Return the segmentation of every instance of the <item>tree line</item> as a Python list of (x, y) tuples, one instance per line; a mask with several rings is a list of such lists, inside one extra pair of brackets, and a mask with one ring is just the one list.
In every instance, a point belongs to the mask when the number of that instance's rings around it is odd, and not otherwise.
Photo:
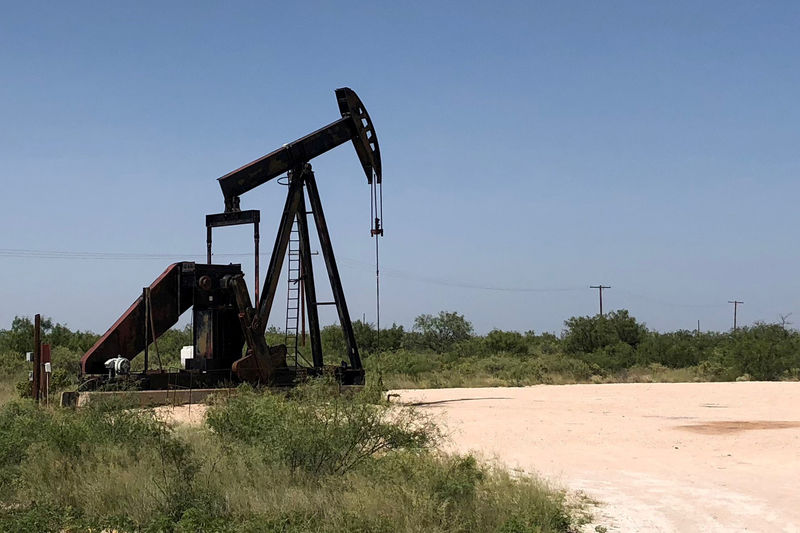
[[(421, 386), (435, 386), (448, 374), (461, 376), (466, 384), (520, 384), (598, 380), (633, 380), (645, 370), (669, 380), (761, 380), (800, 379), (800, 332), (783, 324), (760, 323), (728, 332), (701, 332), (684, 330), (661, 332), (651, 330), (623, 309), (601, 315), (573, 317), (566, 320), (561, 334), (493, 330), (484, 335), (476, 334), (470, 321), (462, 314), (452, 311), (418, 315), (410, 329), (395, 324), (378, 332), (372, 324), (360, 320), (353, 323), (356, 339), (367, 369), (389, 377), (397, 375), (396, 383), (418, 380)], [(77, 379), (79, 358), (100, 337), (92, 332), (73, 329), (45, 318), (42, 322), (42, 340), (53, 348), (54, 383), (66, 386)], [(21, 355), (32, 350), (33, 324), (29, 317), (15, 317), (9, 329), (0, 329), (0, 373), (19, 375), (28, 368)], [(192, 344), (191, 325), (170, 330), (158, 340), (158, 349), (165, 368), (179, 367), (180, 347)], [(326, 361), (336, 364), (347, 356), (344, 340), (338, 324), (323, 327), (321, 335)], [(286, 333), (272, 326), (266, 334), (271, 345), (286, 342)], [(299, 346), (300, 356), (310, 360), (310, 346)], [(444, 380), (450, 385), (454, 378)]]

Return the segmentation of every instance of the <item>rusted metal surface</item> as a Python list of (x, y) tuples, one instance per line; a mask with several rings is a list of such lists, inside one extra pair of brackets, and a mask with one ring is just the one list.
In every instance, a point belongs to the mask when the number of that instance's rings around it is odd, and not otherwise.
[(340, 88), (335, 91), (341, 115), (345, 117), (349, 116), (356, 123), (356, 134), (352, 139), (354, 147), (358, 155), (369, 184), (373, 183), (373, 172), (377, 183), (382, 183), (382, 173), (380, 151), (375, 130), (370, 117), (360, 99), (353, 90), (346, 88)]
[(211, 264), (212, 260), (212, 231), (214, 227), (221, 227), (248, 224), (253, 224), (254, 254), (254, 300), (259, 301), (259, 249), (260, 235), (259, 231), (260, 219), (260, 210), (248, 210), (246, 211), (240, 211), (226, 212), (206, 215), (207, 241), (207, 264)]
[[(110, 358), (119, 356), (131, 359), (144, 349), (145, 343), (144, 333), (145, 315), (144, 299), (141, 295), (133, 303), (81, 359), (81, 367), (84, 374), (100, 374), (105, 372), (104, 362)], [(186, 263), (176, 263), (169, 266), (150, 286), (151, 298), (157, 302), (153, 311), (156, 328), (156, 335), (160, 335), (170, 327), (176, 323), (181, 313), (188, 309), (192, 302), (191, 292), (185, 291), (181, 299), (180, 274)]]
[[(131, 377), (143, 388), (193, 387), (195, 379), (213, 385), (227, 379), (274, 384), (293, 383), (307, 375), (333, 374), (343, 385), (363, 384), (364, 374), (319, 195), (309, 161), (342, 144), (352, 141), (368, 181), (374, 189), (382, 180), (381, 155), (374, 127), (362, 102), (350, 88), (336, 89), (336, 96), (341, 118), (220, 178), (219, 182), (225, 199), (225, 212), (207, 216), (207, 265), (184, 262), (172, 264), (144, 292), (81, 359), (83, 374), (95, 374), (84, 390), (95, 390), (105, 382), (105, 360), (120, 356), (131, 360), (177, 322), (182, 313), (193, 305), (193, 334), (194, 358), (187, 361), (187, 369), (178, 373), (148, 372)], [(308, 310), (313, 362), (313, 368), (287, 368), (285, 345), (268, 347), (264, 334), (275, 295), (294, 220), (299, 225), (301, 265), (305, 300)], [(317, 306), (327, 302), (317, 302), (308, 231), (307, 214), (313, 214), (337, 310), (347, 346), (349, 362), (332, 368), (323, 365)], [(261, 294), (258, 290), (259, 211), (240, 211), (239, 195), (288, 172), (291, 182)], [(240, 265), (212, 265), (212, 227), (254, 223), (256, 301), (251, 301)], [(382, 234), (379, 215), (373, 208), (374, 225), (372, 235)], [(305, 195), (307, 191), (311, 210), (306, 212)], [(248, 351), (242, 358), (242, 348), (246, 341)]]
[(304, 177), (321, 247), (326, 266), (340, 322), (346, 343), (351, 366), (361, 370), (362, 366), (347, 305), (341, 280), (335, 258), (332, 244), (314, 175), (310, 168)]
[[(272, 381), (278, 359), (264, 341), (264, 332), (267, 324), (288, 246), (291, 228), (295, 219), (300, 220), (300, 256), (303, 274), (305, 278), (306, 300), (309, 307), (309, 325), (312, 348), (313, 367), (318, 371), (324, 369), (317, 306), (331, 304), (336, 306), (348, 353), (349, 368), (345, 362), (342, 370), (353, 383), (363, 383), (363, 370), (327, 225), (311, 165), (307, 163), (300, 168), (292, 170), (289, 181), (289, 189), (266, 277), (261, 299), (256, 310), (252, 305), (243, 279), (238, 276), (231, 280), (236, 296), (240, 322), (251, 353), (240, 361), (243, 376), (258, 377)], [(317, 302), (313, 283), (314, 277), (306, 217), (305, 190), (308, 194), (312, 214), (315, 222), (334, 298), (334, 302)]]
[[(234, 353), (238, 350), (240, 355), (243, 341), (236, 319), (232, 295), (220, 286), (220, 279), (226, 275), (241, 274), (240, 265), (204, 265), (191, 262), (180, 262), (169, 266), (149, 287), (152, 317), (146, 317), (144, 297), (140, 296), (81, 359), (81, 367), (84, 374), (105, 374), (104, 361), (119, 356), (132, 360), (155, 338), (159, 337), (177, 322), (181, 314), (194, 304), (194, 313), (209, 313), (216, 319), (208, 331), (201, 330), (200, 336), (208, 336), (212, 345), (215, 339), (224, 344), (223, 352)], [(209, 363), (204, 359), (214, 359), (215, 355), (212, 350), (198, 353), (194, 363), (209, 369), (225, 365), (224, 361)], [(206, 290), (199, 286), (198, 279), (208, 275), (212, 281)], [(239, 355), (227, 361), (228, 368)], [(148, 331), (145, 335), (145, 324)]]
[(251, 383), (272, 384), (276, 382), (276, 375), (281, 368), (286, 368), (286, 361), (287, 349), (285, 345), (275, 345), (267, 348), (266, 352), (257, 354), (254, 350), (249, 352), (243, 357), (233, 363), (232, 369), (234, 374), (242, 381)]
[(265, 278), (260, 302), (255, 303), (258, 307), (257, 318), (258, 322), (257, 333), (263, 336), (266, 329), (269, 316), (276, 292), (279, 279), (287, 249), (292, 225), (303, 195), (303, 182), (300, 178), (290, 182), (289, 189), (282, 216)]
[(272, 384), (275, 380), (277, 371), (281, 368), (286, 367), (286, 347), (282, 345), (274, 347), (268, 347), (263, 332), (259, 332), (258, 316), (252, 305), (243, 276), (237, 275), (230, 278), (229, 285), (233, 291), (239, 311), (238, 319), (248, 347), (247, 354), (233, 363), (232, 368), (233, 373), (241, 380), (253, 383)]
[[(317, 371), (322, 371), (323, 363), (317, 306), (324, 304), (316, 301), (313, 267), (311, 261), (307, 214), (313, 215), (334, 297), (332, 304), (336, 306), (347, 347), (349, 366), (344, 361), (337, 374), (346, 376), (345, 381), (363, 384), (363, 370), (319, 194), (309, 161), (341, 144), (352, 141), (367, 179), (373, 190), (372, 216), (374, 220), (371, 235), (382, 235), (378, 197), (382, 176), (381, 156), (375, 129), (363, 103), (350, 88), (336, 89), (337, 104), (342, 118), (221, 177), (219, 181), (225, 200), (225, 212), (234, 217), (239, 210), (239, 196), (244, 193), (283, 174), (288, 172), (289, 189), (260, 297), (254, 307), (247, 296), (243, 279), (235, 279), (236, 299), (239, 309), (239, 317), (250, 353), (238, 363), (243, 371), (262, 378), (271, 374), (277, 358), (273, 361), (272, 352), (263, 341), (290, 237), (292, 225), (297, 219), (300, 238), (301, 273), (309, 318), (313, 365)], [(305, 193), (308, 193), (311, 211), (306, 212)], [(208, 239), (209, 259), (211, 238), (209, 230)]]
[[(321, 345), (320, 331), (314, 273), (313, 269), (311, 247), (308, 227), (307, 210), (304, 196), (302, 195), (296, 216), (300, 241), (301, 271), (301, 294), (301, 300), (304, 296), (303, 310), (308, 309), (308, 317), (311, 340), (312, 362), (315, 367), (321, 367), (323, 363), (323, 357)], [(305, 340), (305, 315), (302, 319), (303, 329), (303, 345)]]
[(225, 212), (239, 211), (239, 196), (256, 187), (308, 162), (312, 159), (348, 141), (352, 141), (356, 150), (369, 183), (373, 182), (373, 174), (380, 183), (382, 171), (379, 146), (374, 128), (363, 104), (355, 92), (348, 88), (341, 88), (336, 90), (337, 101), (342, 118), (237, 169), (218, 179), (225, 198)]

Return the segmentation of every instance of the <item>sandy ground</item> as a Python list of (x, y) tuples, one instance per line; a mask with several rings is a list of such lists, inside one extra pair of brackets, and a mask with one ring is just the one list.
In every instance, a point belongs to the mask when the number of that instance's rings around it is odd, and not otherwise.
[(185, 424), (197, 426), (204, 422), (205, 414), (208, 407), (204, 404), (186, 404), (188, 405), (166, 406), (156, 407), (154, 410), (159, 418), (167, 422), (173, 424)]
[[(800, 532), (800, 383), (739, 383), (566, 385), (511, 388), (400, 390), (393, 400), (416, 405), (447, 427), (449, 449), (462, 452), (473, 451), (487, 459), (494, 459), (511, 468), (539, 474), (600, 503), (589, 511), (596, 517), (583, 531), (594, 532), (597, 524), (611, 531), (636, 532)], [(201, 424), (205, 405), (158, 408), (167, 419), (180, 423)]]
[(800, 532), (800, 383), (741, 382), (689, 384), (617, 384), (394, 391), (403, 403), (412, 403), (435, 416), (448, 428), (452, 450), (478, 452), (484, 457), (493, 458), (510, 467), (541, 474), (569, 488), (583, 492), (601, 504), (592, 511), (596, 520), (584, 530), (593, 532), (595, 524), (605, 526), (608, 531), (643, 532), (690, 532), (777, 531)]

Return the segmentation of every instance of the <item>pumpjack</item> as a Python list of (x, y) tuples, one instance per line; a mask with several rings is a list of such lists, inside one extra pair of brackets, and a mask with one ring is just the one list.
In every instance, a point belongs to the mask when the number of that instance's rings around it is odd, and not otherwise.
[[(81, 359), (81, 368), (84, 379), (79, 390), (95, 390), (123, 379), (141, 389), (148, 390), (182, 387), (214, 387), (226, 383), (248, 382), (256, 384), (288, 386), (310, 376), (329, 374), (345, 386), (364, 384), (364, 373), (311, 161), (316, 157), (351, 141), (373, 193), (372, 237), (382, 236), (380, 194), (382, 179), (380, 149), (373, 124), (362, 102), (353, 90), (341, 87), (335, 93), (341, 118), (217, 179), (224, 197), (224, 212), (206, 215), (207, 243), (207, 264), (185, 261), (172, 264), (149, 286)], [(300, 264), (289, 272), (289, 283), (302, 283), (308, 319), (312, 361), (305, 365), (287, 361), (287, 344), (268, 345), (265, 334), (278, 286), (279, 279), (290, 242), (299, 245), (289, 250), (290, 260)], [(260, 296), (258, 290), (258, 255), (260, 211), (240, 209), (240, 196), (254, 188), (281, 177), (288, 186), (287, 196)], [(251, 299), (240, 264), (212, 264), (212, 228), (253, 223), (255, 256), (255, 303)], [(152, 368), (148, 348), (192, 307), (193, 358), (187, 359), (185, 368), (170, 371)], [(347, 348), (347, 360), (337, 365), (325, 365), (323, 357), (318, 309), (322, 305), (335, 305)], [(309, 214), (313, 218), (333, 295), (333, 302), (317, 301), (309, 233)], [(129, 362), (140, 354), (144, 355), (144, 372), (130, 374)]]

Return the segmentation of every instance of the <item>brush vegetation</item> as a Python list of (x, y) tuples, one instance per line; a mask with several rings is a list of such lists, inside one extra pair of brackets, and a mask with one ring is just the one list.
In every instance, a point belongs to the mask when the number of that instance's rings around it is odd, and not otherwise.
[[(32, 405), (24, 352), (32, 350), (33, 328), (31, 319), (16, 317), (9, 330), (0, 330), (0, 532), (82, 531), (205, 532), (472, 531), (527, 532), (570, 531), (580, 513), (566, 503), (565, 495), (534, 478), (512, 476), (469, 457), (438, 453), (439, 430), (416, 411), (385, 406), (379, 401), (385, 388), (524, 385), (547, 383), (650, 381), (795, 380), (800, 378), (800, 333), (781, 324), (759, 324), (724, 333), (654, 332), (622, 310), (601, 316), (570, 318), (560, 334), (495, 330), (478, 336), (464, 316), (454, 312), (418, 316), (411, 331), (395, 325), (379, 333), (369, 324), (358, 321), (353, 324), (371, 386), (363, 395), (339, 396), (324, 384), (302, 387), (286, 396), (260, 392), (244, 387), (236, 395), (212, 405), (202, 427), (172, 427), (151, 412), (127, 409), (124, 403), (98, 404), (76, 411)], [(51, 401), (59, 391), (76, 387), (80, 357), (99, 337), (47, 320), (43, 320), (43, 340), (52, 346)], [(189, 327), (167, 331), (157, 342), (163, 367), (178, 367), (180, 347), (192, 343)], [(336, 365), (347, 354), (339, 327), (330, 325), (321, 332), (327, 361)], [(270, 345), (284, 342), (285, 335), (274, 329), (267, 332)], [(305, 347), (299, 356), (310, 358)]]
[[(485, 335), (475, 335), (472, 326), (464, 316), (454, 312), (441, 312), (437, 315), (420, 315), (409, 332), (396, 325), (379, 333), (369, 324), (357, 323), (355, 330), (367, 372), (378, 376), (388, 388), (519, 386), (541, 384), (632, 382), (664, 382), (762, 380), (796, 380), (800, 378), (800, 332), (780, 324), (761, 323), (727, 332), (678, 331), (663, 333), (650, 330), (623, 309), (603, 315), (569, 318), (560, 334), (494, 330)], [(322, 333), (330, 353), (345, 353), (343, 340), (338, 327), (327, 327)]]
[[(783, 324), (760, 323), (728, 332), (697, 332), (684, 330), (664, 333), (650, 330), (623, 309), (603, 315), (569, 318), (560, 334), (494, 330), (485, 335), (476, 335), (470, 322), (458, 312), (445, 312), (417, 317), (411, 330), (395, 325), (377, 332), (372, 324), (354, 321), (355, 334), (368, 376), (388, 388), (515, 386), (542, 384), (629, 382), (666, 382), (800, 379), (800, 332)], [(99, 337), (89, 332), (72, 330), (47, 318), (43, 323), (43, 341), (52, 344), (53, 371), (50, 388), (54, 398), (61, 390), (77, 387), (80, 357)], [(30, 318), (16, 317), (9, 330), (0, 330), (0, 403), (29, 392), (27, 373), (30, 366), (23, 361), (23, 352), (32, 350), (33, 326)], [(180, 366), (180, 347), (191, 344), (191, 327), (166, 331), (158, 340), (158, 347), (151, 345), (151, 364), (157, 367), (159, 358), (165, 370)], [(321, 334), (326, 362), (337, 365), (348, 357), (340, 327), (332, 325), (323, 328)], [(288, 339), (284, 333), (272, 328), (267, 331), (268, 344), (282, 344)], [(312, 359), (307, 345), (298, 349), (300, 362)], [(133, 360), (134, 369), (141, 368), (142, 357)]]
[(482, 464), (470, 455), (443, 455), (434, 447), (442, 436), (434, 424), (411, 409), (374, 403), (379, 394), (368, 392), (346, 396), (337, 394), (335, 387), (322, 383), (299, 388), (286, 396), (245, 389), (212, 405), (202, 427), (171, 427), (151, 411), (125, 409), (124, 403), (95, 403), (84, 409), (37, 408), (28, 400), (13, 401), (0, 407), (0, 530), (20, 532), (76, 531), (209, 532), (474, 532), (564, 532), (575, 525), (564, 494), (531, 477), (515, 477)]

